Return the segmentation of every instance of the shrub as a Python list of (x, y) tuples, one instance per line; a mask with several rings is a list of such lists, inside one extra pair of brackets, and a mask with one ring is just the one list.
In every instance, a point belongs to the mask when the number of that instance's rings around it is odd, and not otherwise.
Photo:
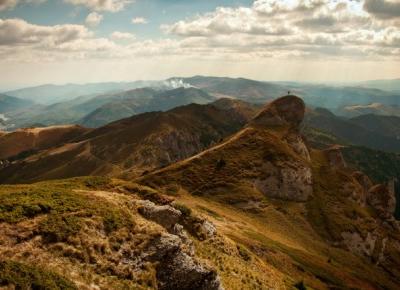
[(34, 267), (13, 261), (0, 261), (0, 286), (7, 286), (11, 285), (15, 287), (15, 289), (59, 289), (65, 290), (78, 289), (72, 282), (57, 274), (49, 271), (47, 271), (38, 267)]
[(180, 211), (181, 211), (181, 212), (184, 217), (188, 217), (191, 216), (192, 212), (192, 210), (190, 208), (183, 204), (178, 203), (174, 203), (173, 206), (176, 209)]
[(237, 245), (237, 248), (240, 256), (246, 261), (247, 261), (251, 260), (251, 256), (249, 252), (246, 248), (241, 245)]
[(69, 236), (76, 235), (80, 230), (82, 226), (82, 223), (79, 217), (73, 216), (62, 216), (55, 214), (51, 214), (43, 221), (39, 225), (39, 232), (47, 242), (65, 242)]

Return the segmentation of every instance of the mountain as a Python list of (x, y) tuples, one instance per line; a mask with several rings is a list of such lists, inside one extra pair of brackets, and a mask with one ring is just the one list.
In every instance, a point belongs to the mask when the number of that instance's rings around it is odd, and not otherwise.
[(343, 116), (350, 118), (357, 117), (362, 115), (371, 114), (389, 116), (400, 116), (400, 106), (388, 106), (378, 103), (371, 103), (373, 104), (362, 105), (358, 105), (346, 106), (335, 111), (338, 115)]
[[(151, 131), (160, 138), (157, 128), (179, 127), (181, 132), (202, 131), (203, 126), (209, 127), (203, 132), (214, 132), (213, 128), (229, 128), (241, 123), (230, 136), (211, 144), (199, 154), (133, 178), (129, 176), (124, 180), (101, 177), (82, 177), (65, 180), (45, 181), (34, 184), (0, 186), (0, 285), (17, 288), (68, 289), (96, 288), (105, 289), (206, 289), (211, 290), (234, 289), (397, 289), (400, 282), (400, 226), (393, 216), (395, 202), (392, 184), (375, 184), (365, 175), (346, 166), (340, 146), (319, 150), (309, 148), (301, 132), (305, 111), (305, 103), (295, 96), (285, 96), (268, 104), (256, 114), (241, 101), (219, 100), (213, 105), (190, 105), (165, 112), (147, 113), (116, 122), (88, 133), (75, 142), (82, 143), (87, 138), (116, 146), (102, 152), (106, 155), (124, 155), (121, 145), (130, 140), (132, 132)], [(88, 155), (79, 152), (61, 158), (68, 167), (78, 155), (83, 157), (74, 169), (79, 172)], [(145, 156), (150, 157), (154, 149), (149, 148)], [(178, 135), (170, 140), (181, 140)], [(140, 138), (142, 144), (147, 138)]]
[(33, 102), (14, 97), (8, 96), (9, 95), (0, 94), (0, 113), (2, 114), (17, 110), (19, 109), (26, 108), (33, 105)]
[(79, 126), (72, 125), (70, 126), (58, 126), (39, 128), (20, 129), (14, 132), (4, 133), (0, 136), (0, 160), (3, 160), (21, 157), (21, 155), (28, 155), (38, 151), (46, 149), (69, 142), (81, 135), (88, 132), (89, 130)]
[[(400, 241), (400, 226), (394, 218), (395, 200), (393, 188), (382, 184), (375, 185), (361, 172), (354, 172), (345, 165), (339, 146), (324, 150), (310, 150), (299, 132), (305, 109), (303, 101), (295, 96), (286, 96), (269, 104), (243, 129), (228, 139), (190, 158), (140, 177), (137, 182), (163, 192), (169, 192), (176, 187), (178, 198), (194, 208), (204, 209), (211, 221), (218, 225), (218, 230), (235, 242), (241, 244), (265, 263), (273, 264), (276, 269), (288, 276), (293, 286), (296, 281), (312, 289), (372, 289), (383, 288), (394, 289), (399, 285)], [(212, 255), (216, 261), (225, 257), (216, 250)]]
[(206, 91), (217, 96), (231, 97), (254, 103), (263, 103), (285, 94), (289, 91), (302, 96), (309, 106), (327, 108), (333, 111), (346, 106), (361, 105), (367, 105), (373, 103), (381, 103), (386, 106), (400, 106), (399, 92), (385, 91), (383, 90), (358, 86), (340, 86), (317, 84), (289, 82), (268, 82), (258, 81), (240, 78), (226, 78), (212, 77), (196, 76), (191, 78), (173, 79), (180, 80), (185, 84), (191, 85)]
[(390, 80), (375, 80), (367, 81), (359, 83), (357, 84), (363, 87), (381, 89), (381, 90), (392, 91), (400, 91), (400, 79), (394, 79)]
[(251, 80), (242, 78), (226, 78), (212, 77), (196, 76), (189, 78), (182, 78), (183, 82), (206, 91), (218, 97), (232, 97), (249, 102), (258, 103), (264, 103), (268, 100), (272, 100), (277, 96), (282, 95), (287, 92), (287, 89), (283, 86), (276, 84)]
[[(111, 122), (141, 113), (155, 111), (165, 111), (177, 107), (193, 103), (200, 104), (210, 103), (216, 99), (201, 90), (194, 88), (185, 88), (181, 87), (176, 89), (158, 92), (148, 89), (141, 89), (149, 92), (143, 96), (137, 96), (137, 90), (124, 93), (125, 95), (123, 99), (110, 101), (92, 112), (80, 120), (79, 123), (88, 127), (99, 127)], [(90, 102), (96, 101), (98, 99), (96, 98)], [(132, 96), (131, 92), (135, 92)]]
[[(71, 143), (38, 152), (14, 161), (0, 171), (0, 183), (30, 182), (40, 180), (89, 175), (137, 176), (144, 172), (190, 156), (197, 153), (241, 128), (256, 113), (256, 107), (242, 102), (231, 100), (218, 100), (216, 104), (202, 105), (192, 104), (165, 112), (154, 112), (142, 114), (118, 121), (92, 131), (77, 138)], [(164, 96), (176, 100), (176, 94), (168, 94)]]
[(394, 116), (383, 116), (372, 114), (366, 114), (350, 119), (351, 122), (371, 131), (378, 134), (387, 136), (395, 138), (400, 140), (400, 117)]
[(393, 132), (393, 126), (389, 126), (390, 122), (387, 123), (387, 129), (383, 128), (374, 132), (373, 127), (368, 127), (368, 123), (349, 120), (337, 116), (325, 109), (318, 108), (308, 112), (305, 119), (305, 125), (312, 128), (317, 128), (324, 132), (334, 136), (339, 139), (344, 143), (368, 147), (374, 149), (392, 152), (400, 152), (400, 139), (398, 139), (396, 135), (387, 134), (387, 132)]
[(109, 94), (114, 92), (130, 90), (148, 86), (154, 82), (149, 81), (135, 81), (137, 82), (107, 83), (74, 84), (56, 85), (51, 84), (25, 88), (8, 92), (5, 94), (12, 96), (33, 101), (37, 103), (48, 105), (71, 100), (80, 96), (91, 95), (95, 95), (108, 93)]

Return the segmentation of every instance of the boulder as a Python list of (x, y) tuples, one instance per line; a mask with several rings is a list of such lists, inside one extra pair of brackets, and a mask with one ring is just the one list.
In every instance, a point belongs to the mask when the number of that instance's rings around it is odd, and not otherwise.
[(194, 290), (223, 290), (220, 279), (216, 271), (201, 263), (190, 253), (186, 252), (182, 241), (178, 236), (169, 234), (163, 234), (152, 242), (148, 250), (149, 253), (148, 260), (155, 262), (157, 262), (157, 270), (158, 289), (163, 289), (167, 290), (171, 289)]
[(158, 206), (153, 203), (154, 202), (148, 201), (140, 201), (140, 205), (138, 209), (139, 213), (147, 219), (151, 220), (159, 224), (165, 228), (169, 231), (173, 229), (173, 228), (179, 221), (182, 215), (180, 211), (168, 205)]

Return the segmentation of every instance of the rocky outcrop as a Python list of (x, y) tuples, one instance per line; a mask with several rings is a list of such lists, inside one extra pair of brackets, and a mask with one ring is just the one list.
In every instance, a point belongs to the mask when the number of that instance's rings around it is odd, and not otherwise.
[(168, 230), (172, 230), (174, 226), (178, 223), (182, 215), (182, 213), (171, 206), (167, 205), (159, 206), (155, 205), (153, 202), (145, 200), (147, 201), (139, 201), (140, 206), (138, 210), (140, 214), (144, 216), (145, 218), (153, 221), (159, 224)]
[(189, 254), (184, 251), (182, 246), (182, 242), (179, 237), (169, 234), (165, 234), (156, 239), (151, 245), (150, 250), (153, 254), (152, 259), (158, 262), (157, 271), (158, 289), (175, 289), (190, 290), (194, 289), (203, 290), (222, 290), (223, 288), (219, 278), (217, 272), (202, 264)]
[(305, 105), (304, 101), (300, 98), (292, 95), (287, 95), (289, 96), (282, 97), (270, 103), (252, 120), (251, 125), (259, 125), (271, 127), (276, 127), (287, 126), (297, 131), (299, 130), (300, 125), (304, 119), (305, 109)]
[(377, 212), (380, 217), (384, 219), (389, 219), (393, 218), (393, 215), (395, 211), (396, 203), (395, 192), (387, 186), (382, 184), (379, 184), (374, 186), (370, 189), (368, 193), (367, 200), (368, 204), (372, 206)]
[(268, 104), (253, 120), (250, 125), (260, 126), (271, 129), (278, 127), (283, 127), (288, 128), (282, 139), (291, 149), (295, 155), (299, 157), (299, 160), (292, 160), (282, 163), (271, 161), (264, 162), (262, 170), (266, 173), (266, 177), (255, 179), (254, 186), (261, 192), (270, 197), (287, 200), (303, 202), (307, 200), (313, 191), (312, 186), (312, 174), (311, 169), (308, 163), (311, 160), (309, 151), (300, 133), (300, 125), (303, 120), (305, 112), (305, 105), (302, 99), (290, 95), (278, 99)]
[(139, 201), (139, 213), (146, 218), (159, 224), (168, 230), (169, 234), (162, 234), (151, 242), (140, 258), (143, 261), (148, 261), (157, 262), (157, 277), (159, 289), (178, 289), (221, 290), (223, 289), (218, 275), (216, 271), (199, 262), (194, 255), (194, 248), (193, 243), (186, 233), (183, 226), (177, 222), (181, 222), (187, 226), (201, 237), (210, 237), (216, 234), (216, 229), (212, 224), (206, 220), (190, 216), (188, 217), (183, 217), (182, 212), (169, 205), (158, 206), (149, 201)]
[(265, 164), (264, 165), (264, 171), (268, 173), (268, 177), (264, 179), (256, 179), (253, 184), (256, 188), (267, 196), (279, 199), (302, 202), (307, 201), (313, 192), (312, 181), (312, 173), (311, 168), (299, 162), (294, 162), (293, 160), (291, 166), (279, 167), (270, 162)]
[(342, 150), (342, 146), (336, 145), (333, 146), (325, 150), (324, 149), (324, 153), (327, 158), (329, 162), (331, 167), (338, 169), (342, 169), (347, 167), (347, 165), (342, 153), (341, 148)]

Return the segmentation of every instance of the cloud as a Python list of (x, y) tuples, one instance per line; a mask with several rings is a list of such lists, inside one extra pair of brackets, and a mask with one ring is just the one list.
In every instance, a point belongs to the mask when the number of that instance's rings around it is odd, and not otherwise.
[(111, 34), (111, 38), (117, 40), (134, 40), (136, 36), (130, 33), (116, 31)]
[(88, 26), (93, 27), (94, 27), (98, 26), (103, 19), (103, 15), (99, 14), (96, 12), (91, 12), (86, 18), (85, 22)]
[(38, 4), (48, 1), (46, 0), (0, 0), (0, 11), (11, 9), (12, 9), (21, 3), (27, 3)]
[(76, 39), (89, 37), (91, 34), (86, 27), (79, 25), (74, 25), (70, 24), (50, 26), (42, 26), (29, 23), (21, 19), (8, 19), (4, 20), (0, 19), (0, 46), (5, 45), (26, 45), (31, 44), (52, 45), (56, 45), (71, 41)]
[(63, 0), (67, 3), (69, 3), (75, 5), (81, 5), (95, 11), (100, 11), (117, 12), (122, 10), (129, 4), (135, 2), (132, 0)]
[(370, 13), (377, 16), (379, 18), (385, 19), (396, 18), (400, 18), (400, 1), (375, 0), (365, 0), (364, 7), (365, 10)]
[[(76, 59), (119, 60), (171, 58), (219, 61), (259, 61), (267, 59), (282, 60), (304, 59), (321, 60), (358, 60), (363, 61), (400, 60), (400, 29), (393, 19), (385, 19), (379, 18), (365, 10), (363, 1), (333, 0), (328, 1), (296, 0), (284, 1), (258, 0), (248, 7), (220, 7), (211, 12), (201, 14), (160, 27), (166, 34), (163, 38), (139, 40), (131, 33), (115, 31), (107, 37), (98, 37), (90, 30), (89, 21), (87, 26), (69, 24), (50, 26), (43, 26), (32, 24), (20, 19), (0, 19), (0, 58), (4, 61), (53, 61), (65, 59)], [(93, 20), (96, 24), (100, 14), (92, 11)], [(146, 21), (134, 21), (141, 23)]]
[(398, 25), (376, 18), (364, 10), (364, 1), (328, 0), (290, 0), (286, 1), (268, 0), (255, 0), (252, 6), (235, 8), (220, 7), (212, 12), (202, 14), (190, 19), (183, 20), (167, 25), (162, 25), (161, 29), (167, 33), (181, 38), (181, 48), (185, 50), (209, 51), (216, 54), (220, 53), (233, 56), (250, 57), (271, 57), (278, 58), (291, 56), (322, 58), (326, 56), (330, 58), (357, 58), (368, 57), (369, 59), (384, 58), (390, 55), (394, 55), (400, 48), (398, 38), (400, 31)]
[(148, 22), (149, 21), (145, 18), (141, 17), (135, 17), (137, 18), (133, 18), (132, 21), (133, 24), (147, 24)]

